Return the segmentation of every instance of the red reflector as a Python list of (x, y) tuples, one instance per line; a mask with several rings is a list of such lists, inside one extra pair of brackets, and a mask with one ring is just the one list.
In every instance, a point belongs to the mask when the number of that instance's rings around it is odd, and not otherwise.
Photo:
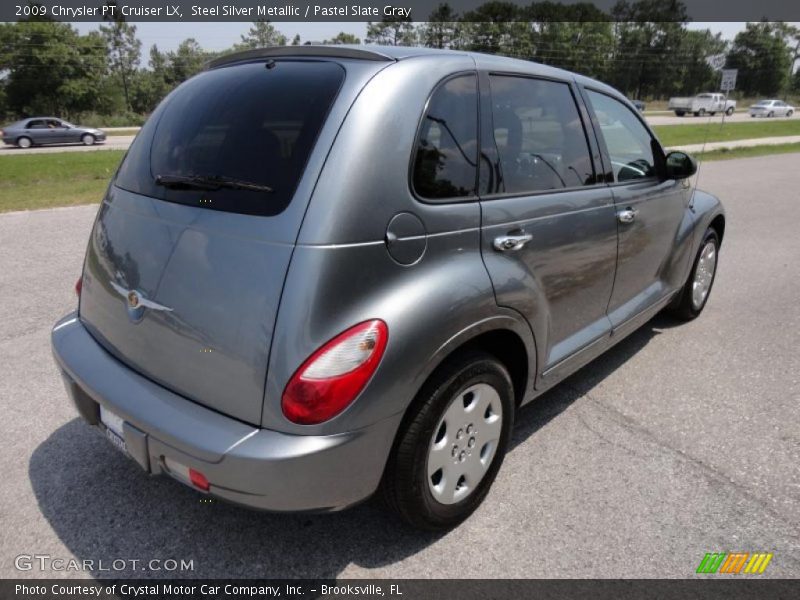
[(189, 473), (190, 480), (194, 486), (204, 491), (209, 491), (209, 483), (206, 477), (201, 473), (195, 470), (190, 468)]
[(82, 288), (82, 275), (77, 281), (75, 285), (75, 291), (77, 296), (80, 297)]
[(317, 424), (328, 420), (339, 414), (352, 403), (367, 383), (377, 368), (387, 344), (388, 332), (386, 324), (380, 320), (372, 320), (354, 326), (328, 342), (311, 355), (295, 373), (287, 384), (282, 397), (282, 409), (287, 419), (298, 424)]

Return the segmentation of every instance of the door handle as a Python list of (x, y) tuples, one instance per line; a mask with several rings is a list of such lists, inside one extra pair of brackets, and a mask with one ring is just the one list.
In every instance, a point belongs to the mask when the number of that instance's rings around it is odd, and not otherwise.
[(629, 224), (634, 222), (636, 217), (637, 211), (631, 208), (627, 208), (622, 210), (617, 213), (617, 217), (619, 222), (625, 224)]
[(495, 238), (493, 241), (494, 248), (499, 251), (517, 251), (519, 250), (532, 240), (533, 235), (525, 233), (520, 233), (520, 234), (500, 236)]

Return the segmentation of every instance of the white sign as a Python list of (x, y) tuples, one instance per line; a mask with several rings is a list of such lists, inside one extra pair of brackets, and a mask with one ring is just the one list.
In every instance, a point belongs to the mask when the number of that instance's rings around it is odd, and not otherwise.
[(738, 70), (736, 69), (723, 69), (722, 72), (722, 77), (720, 89), (724, 91), (728, 92), (734, 89), (736, 82)]
[(717, 55), (709, 56), (706, 60), (707, 64), (714, 70), (721, 70), (725, 65), (727, 59), (725, 54), (719, 54)]

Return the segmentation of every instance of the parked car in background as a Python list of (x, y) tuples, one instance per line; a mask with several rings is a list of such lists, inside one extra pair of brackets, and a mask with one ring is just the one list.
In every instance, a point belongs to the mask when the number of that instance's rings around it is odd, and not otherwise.
[(51, 117), (34, 117), (15, 122), (3, 128), (0, 134), (4, 143), (8, 145), (15, 145), (21, 148), (27, 148), (35, 145), (56, 144), (81, 143), (85, 145), (91, 145), (104, 142), (106, 138), (106, 133), (100, 129), (88, 127), (77, 126), (59, 118)]
[(780, 100), (774, 99), (762, 100), (753, 105), (749, 108), (748, 112), (751, 117), (790, 117), (794, 114), (795, 108)]
[[(80, 415), (148, 473), (168, 475), (202, 493), (259, 509), (278, 511), (331, 511), (357, 504), (377, 491), (404, 520), (422, 529), (450, 529), (483, 502), (509, 448), (515, 412), (667, 308), (685, 320), (699, 316), (710, 296), (726, 222), (720, 201), (688, 183), (697, 165), (685, 152), (665, 152), (645, 120), (622, 94), (597, 80), (532, 62), (473, 53), (402, 47), (289, 46), (247, 51), (219, 58), (164, 99), (136, 137), (101, 201), (78, 284), (78, 309), (54, 325), (51, 344), (70, 396)], [(107, 459), (98, 453), (83, 462)]]
[(714, 115), (719, 112), (723, 112), (729, 116), (734, 113), (736, 106), (736, 100), (726, 100), (724, 94), (716, 93), (702, 93), (692, 97), (674, 97), (669, 99), (668, 110), (674, 111), (677, 116), (683, 116), (688, 113), (698, 116), (703, 116), (706, 114)]
[(643, 101), (639, 100), (632, 100), (632, 103), (636, 108), (639, 112), (644, 112), (646, 107), (645, 103)]

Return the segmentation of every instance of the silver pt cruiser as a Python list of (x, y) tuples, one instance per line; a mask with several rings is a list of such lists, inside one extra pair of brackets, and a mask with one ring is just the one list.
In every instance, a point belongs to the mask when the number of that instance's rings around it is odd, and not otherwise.
[(150, 474), (167, 474), (200, 491), (242, 505), (275, 511), (330, 511), (354, 505), (378, 491), (407, 522), (424, 529), (449, 528), (463, 520), (483, 501), (504, 459), (516, 411), (667, 308), (689, 320), (704, 310), (714, 278), (726, 221), (719, 200), (690, 186), (697, 164), (684, 153), (665, 151), (633, 105), (614, 89), (588, 78), (533, 63), (478, 54), (410, 48), (287, 47), (247, 51), (222, 58), (169, 94), (143, 127), (110, 184), (96, 218), (78, 285), (79, 309), (55, 324), (51, 341), (69, 393), (80, 414)]

